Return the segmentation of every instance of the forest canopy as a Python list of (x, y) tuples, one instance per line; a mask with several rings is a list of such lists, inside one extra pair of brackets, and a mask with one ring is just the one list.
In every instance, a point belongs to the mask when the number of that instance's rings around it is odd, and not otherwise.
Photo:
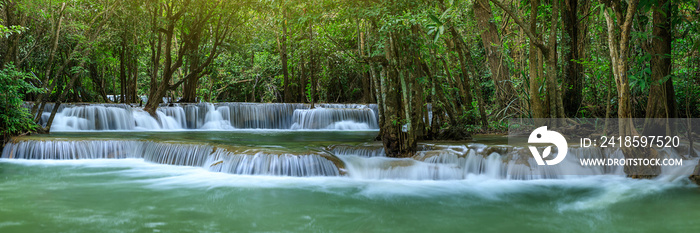
[[(505, 119), (516, 117), (551, 118), (628, 117), (700, 117), (700, 53), (700, 1), (640, 0), (619, 1), (603, 0), (440, 0), (436, 1), (314, 0), (203, 1), (185, 0), (108, 0), (88, 1), (2, 0), (0, 7), (0, 68), (6, 74), (20, 75), (37, 90), (22, 89), (23, 100), (35, 102), (32, 114), (45, 102), (116, 102), (141, 105), (152, 115), (162, 102), (219, 102), (378, 103), (382, 138), (393, 140), (408, 132), (410, 139), (437, 137), (438, 130), (459, 138), (459, 132), (503, 130)], [(415, 142), (408, 139), (406, 148), (414, 148)]]

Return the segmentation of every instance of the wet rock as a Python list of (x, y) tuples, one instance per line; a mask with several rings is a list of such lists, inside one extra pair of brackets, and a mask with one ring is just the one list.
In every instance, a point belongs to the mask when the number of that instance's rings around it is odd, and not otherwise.
[(700, 185), (700, 162), (695, 168), (692, 174), (689, 178), (690, 180), (699, 185)]

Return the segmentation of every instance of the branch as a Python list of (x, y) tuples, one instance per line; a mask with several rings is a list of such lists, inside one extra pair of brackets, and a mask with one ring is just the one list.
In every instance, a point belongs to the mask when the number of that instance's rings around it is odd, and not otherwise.
[(504, 5), (498, 0), (489, 0), (492, 2), (497, 6), (505, 11), (516, 23), (526, 34), (530, 39), (534, 45), (538, 47), (541, 50), (543, 54), (548, 54), (548, 52), (549, 48), (537, 37), (528, 29), (530, 25), (526, 25), (516, 14), (514, 14), (512, 10)]
[[(183, 40), (180, 44), (177, 54), (177, 58), (174, 64), (171, 65), (170, 70), (172, 72), (173, 72), (182, 66), (185, 53), (186, 53), (190, 46), (190, 42), (184, 36), (180, 39)], [(175, 35), (172, 36), (175, 37)]]
[(206, 72), (196, 72), (198, 73), (192, 72), (190, 73), (183, 78), (177, 82), (173, 84), (168, 86), (168, 90), (172, 90), (176, 88), (183, 83), (188, 80), (196, 80), (204, 76), (204, 75), (208, 75), (212, 72), (210, 71)]
[(620, 46), (621, 54), (623, 51), (625, 55), (628, 54), (629, 35), (632, 27), (632, 24), (633, 18), (637, 9), (637, 6), (639, 2), (639, 0), (630, 0), (627, 7), (627, 10), (624, 23), (621, 26), (621, 41)]
[(216, 58), (218, 54), (218, 48), (223, 42), (223, 41), (228, 35), (230, 31), (231, 27), (225, 26), (221, 30), (222, 24), (229, 25), (230, 18), (224, 22), (223, 22), (222, 18), (219, 18), (217, 26), (215, 30), (216, 32), (214, 44), (212, 49), (206, 61), (193, 70), (183, 78), (177, 82), (167, 88), (171, 90), (176, 88), (183, 83), (188, 80), (197, 80), (203, 76), (211, 73), (211, 71), (203, 72), (202, 71), (213, 62), (214, 58)]

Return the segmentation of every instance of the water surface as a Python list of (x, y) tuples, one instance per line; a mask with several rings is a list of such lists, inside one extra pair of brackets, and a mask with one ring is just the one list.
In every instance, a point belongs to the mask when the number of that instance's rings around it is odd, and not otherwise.
[(52, 231), (91, 232), (159, 232), (186, 231), (209, 232), (234, 231), (287, 231), (392, 232), (461, 231), (500, 232), (690, 232), (700, 230), (700, 189), (683, 180), (635, 180), (614, 176), (598, 176), (568, 180), (499, 180), (476, 175), (463, 180), (451, 181), (366, 180), (343, 177), (305, 177), (244, 176), (210, 172), (200, 168), (152, 164), (139, 159), (62, 161), (0, 160), (0, 230), (4, 232)]

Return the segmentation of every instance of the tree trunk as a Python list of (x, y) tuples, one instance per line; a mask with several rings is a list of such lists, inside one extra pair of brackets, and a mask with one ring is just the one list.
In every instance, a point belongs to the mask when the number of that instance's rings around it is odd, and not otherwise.
[(379, 135), (382, 135), (382, 131), (385, 120), (384, 111), (384, 102), (382, 101), (379, 80), (380, 79), (377, 74), (374, 64), (370, 63), (369, 68), (371, 75), (372, 80), (374, 84), (377, 103), (378, 115), (378, 125), (380, 126), (380, 130)]
[[(537, 19), (540, 2), (536, 0), (531, 1), (531, 6), (530, 23), (526, 24), (508, 7), (498, 0), (489, 0), (506, 12), (525, 33), (530, 38), (530, 90), (531, 110), (534, 118), (543, 118), (547, 117), (554, 118), (564, 118), (563, 105), (559, 89), (557, 83), (557, 55), (556, 51), (557, 43), (558, 13), (559, 1), (552, 1), (552, 15), (550, 23), (549, 43), (545, 44), (537, 32)], [(540, 85), (543, 80), (547, 90), (543, 97), (540, 92)], [(545, 76), (542, 67), (547, 64), (547, 75)]]
[[(139, 74), (138, 69), (139, 65), (138, 60), (138, 54), (136, 54), (136, 51), (132, 49), (131, 51), (132, 51), (131, 57), (132, 61), (130, 63), (130, 76), (131, 78), (129, 84), (129, 90), (131, 101), (129, 102), (133, 103), (137, 103), (138, 102), (140, 98), (139, 99), (137, 91), (138, 83), (138, 78)], [(134, 38), (135, 41), (138, 38)]]
[(484, 130), (488, 129), (488, 121), (487, 116), (485, 110), (485, 106), (484, 95), (482, 89), (477, 86), (479, 84), (475, 84), (475, 88), (477, 96), (476, 96), (479, 113), (479, 117), (482, 127)]
[(652, 55), (651, 62), (651, 83), (646, 110), (646, 118), (676, 118), (676, 108), (675, 97), (672, 80), (670, 75), (672, 66), (671, 59), (671, 44), (672, 40), (671, 29), (671, 2), (667, 0), (660, 0), (654, 8), (653, 17)]
[(178, 60), (173, 63), (173, 59), (172, 54), (175, 22), (179, 17), (175, 18), (174, 16), (181, 15), (172, 12), (172, 7), (167, 7), (167, 15), (169, 19), (167, 27), (162, 33), (164, 34), (165, 38), (165, 52), (164, 50), (165, 60), (163, 66), (162, 79), (160, 84), (155, 89), (151, 89), (148, 100), (143, 110), (147, 112), (152, 116), (156, 117), (155, 112), (162, 101), (162, 97), (164, 97), (175, 70), (181, 65), (182, 61)]
[[(72, 90), (75, 83), (80, 76), (79, 73), (73, 73), (71, 78), (69, 82), (67, 83), (65, 87), (60, 93), (55, 104), (54, 103), (54, 108), (51, 113), (48, 121), (44, 131), (48, 133), (50, 130), (53, 121), (57, 112), (57, 110), (60, 105), (65, 99), (68, 93)], [(85, 59), (77, 66), (79, 67), (83, 67), (85, 63)]]
[[(533, 118), (544, 118), (546, 117), (543, 104), (541, 99), (540, 92), (540, 88), (539, 88), (542, 83), (542, 78), (539, 71), (542, 68), (540, 64), (540, 59), (538, 59), (538, 55), (539, 51), (536, 46), (533, 39), (531, 37), (529, 44), (529, 83), (530, 105)], [(531, 0), (530, 30), (533, 34), (537, 34), (537, 10), (539, 7), (539, 0)]]
[(120, 100), (117, 102), (125, 103), (129, 103), (126, 98), (128, 95), (126, 94), (127, 88), (127, 61), (127, 56), (126, 52), (127, 48), (126, 37), (126, 32), (123, 32), (121, 39), (121, 48), (119, 52), (119, 69), (120, 91)]
[[(0, 64), (0, 69), (4, 68), (6, 64), (13, 63), (18, 68), (19, 43), (21, 35), (18, 33), (12, 33), (6, 40), (6, 48), (3, 61)], [(19, 17), (22, 17), (22, 14), (17, 6), (17, 1), (4, 1), (5, 19), (4, 25), (8, 28), (15, 26), (21, 26)]]
[(317, 70), (315, 50), (314, 48), (313, 25), (309, 24), (308, 32), (309, 34), (310, 46), (309, 57), (310, 55), (309, 70), (309, 77), (311, 86), (310, 95), (311, 108), (314, 108), (316, 99), (316, 85), (317, 79), (316, 75)]
[[(587, 27), (584, 20), (579, 21), (578, 17), (579, 5), (579, 0), (564, 0), (564, 5), (561, 9), (563, 29), (566, 36), (564, 40), (565, 46), (569, 48), (568, 52), (564, 56), (565, 65), (563, 70), (564, 80), (562, 91), (564, 109), (567, 116), (575, 116), (581, 104), (582, 100), (583, 81), (582, 77), (583, 69), (582, 65), (577, 61), (583, 58), (583, 54), (587, 43), (585, 43)], [(590, 1), (582, 1), (582, 15), (587, 15), (590, 5)]]
[[(437, 90), (438, 96), (442, 101), (445, 106), (448, 116), (450, 119), (450, 125), (454, 125), (458, 122), (456, 122), (456, 117), (457, 117), (456, 113), (458, 104), (452, 105), (453, 101), (448, 101), (447, 97), (443, 96), (445, 92), (441, 85), (437, 85), (437, 86), (439, 90)], [(440, 59), (442, 62), (445, 74), (446, 74), (448, 82), (453, 79), (448, 65), (445, 60), (446, 59)]]
[(461, 75), (461, 79), (457, 82), (461, 82), (464, 88), (463, 97), (463, 107), (465, 107), (465, 110), (468, 111), (472, 109), (471, 103), (473, 99), (471, 92), (470, 78), (467, 60), (471, 60), (471, 57), (465, 57), (470, 56), (464, 43), (459, 34), (454, 27), (450, 27), (449, 30), (452, 35), (456, 50), (458, 54), (460, 65)]
[[(623, 17), (617, 17), (618, 21), (619, 22), (615, 23), (607, 10), (604, 11), (604, 15), (606, 19), (606, 23), (608, 28), (608, 40), (613, 71), (618, 92), (618, 118), (632, 118), (632, 113), (630, 99), (630, 88), (627, 74), (628, 70), (628, 59), (629, 50), (630, 32), (633, 16), (637, 9), (630, 9), (632, 8), (636, 8), (638, 0), (631, 0), (634, 4), (629, 6), (628, 14), (623, 21)], [(629, 135), (633, 129), (630, 124), (619, 124), (619, 130), (621, 135)], [(622, 32), (616, 33), (617, 26), (621, 25)], [(621, 16), (621, 12), (617, 15)], [(617, 9), (620, 11), (623, 9)]]
[(413, 57), (410, 51), (399, 51), (399, 48), (409, 48), (410, 46), (401, 42), (406, 39), (401, 37), (402, 32), (389, 32), (387, 38), (384, 42), (385, 57), (387, 62), (384, 68), (386, 74), (382, 83), (382, 87), (386, 86), (382, 94), (384, 96), (384, 123), (381, 136), (387, 157), (407, 157), (411, 156), (415, 153), (417, 145), (414, 121), (415, 123), (417, 116), (413, 110), (414, 106), (412, 89), (413, 84), (410, 75), (412, 75), (409, 67)]
[(307, 68), (306, 62), (304, 56), (299, 55), (302, 60), (299, 63), (300, 69), (299, 67), (300, 73), (300, 87), (299, 85), (300, 98), (299, 102), (302, 103), (307, 103), (308, 101), (306, 89), (307, 87), (307, 71), (306, 66)]
[(501, 51), (502, 43), (496, 25), (492, 21), (492, 13), (490, 4), (488, 0), (478, 0), (474, 2), (473, 7), (478, 26), (481, 30), (481, 36), (483, 45), (485, 49), (487, 61), (496, 90), (497, 103), (500, 108), (504, 108), (515, 99), (515, 92), (512, 84), (510, 81), (510, 72), (504, 57)]
[(559, 16), (559, 1), (552, 1), (552, 11), (553, 13), (550, 25), (550, 31), (548, 47), (548, 53), (546, 57), (547, 63), (547, 95), (549, 100), (550, 112), (549, 118), (564, 118), (562, 99), (560, 95), (559, 85), (557, 83), (557, 29), (557, 24)]
[[(614, 75), (618, 94), (618, 131), (618, 135), (623, 137), (639, 135), (632, 120), (632, 112), (630, 96), (631, 96), (630, 87), (628, 76), (630, 34), (633, 21), (639, 0), (630, 0), (626, 9), (623, 9), (620, 3), (615, 1), (606, 2), (606, 9), (604, 9), (604, 14), (607, 26), (609, 48), (612, 62)], [(634, 178), (651, 178), (657, 176), (661, 170), (659, 166), (637, 166), (625, 165), (624, 170), (627, 175)], [(658, 153), (652, 148), (644, 148), (621, 146), (623, 154), (627, 158), (653, 159), (658, 157)], [(615, 15), (617, 22), (611, 17), (611, 10)], [(619, 25), (619, 33), (617, 30)]]
[(287, 42), (287, 34), (286, 7), (282, 5), (282, 34), (279, 41), (280, 53), (281, 61), (281, 65), (283, 73), (284, 93), (284, 97), (283, 102), (292, 102), (291, 91), (289, 87), (290, 85), (289, 81), (288, 65)]
[[(188, 72), (190, 73), (195, 72), (201, 65), (200, 58), (199, 49), (201, 42), (201, 32), (195, 32), (190, 36), (192, 43), (192, 50), (188, 56)], [(198, 77), (185, 80), (183, 87), (183, 94), (182, 98), (179, 102), (193, 103), (197, 101), (197, 89), (199, 81)]]
[[(370, 75), (370, 71), (369, 70), (361, 72), (362, 86), (362, 94), (363, 92), (362, 102), (369, 103), (373, 102), (372, 88), (374, 81)], [(364, 31), (361, 31), (360, 26), (359, 20), (357, 24), (358, 38), (358, 50), (361, 57), (366, 57), (365, 46), (365, 35)]]
[(225, 18), (224, 20), (225, 15), (219, 15), (211, 27), (213, 32), (211, 40), (213, 44), (208, 53), (204, 62), (194, 62), (198, 64), (194, 69), (191, 65), (188, 69), (187, 74), (181, 74), (182, 78), (178, 81), (173, 83), (172, 79), (175, 72), (180, 70), (184, 58), (187, 53), (196, 53), (199, 49), (200, 33), (207, 22), (213, 17), (213, 13), (209, 14), (193, 14), (195, 18), (190, 26), (191, 29), (190, 34), (182, 35), (182, 46), (178, 46), (177, 52), (173, 58), (173, 41), (175, 39), (175, 26), (179, 24), (188, 7), (189, 2), (187, 2), (176, 12), (172, 11), (175, 5), (164, 7), (167, 10), (165, 18), (167, 20), (166, 27), (158, 30), (165, 36), (165, 49), (164, 53), (165, 57), (163, 67), (161, 82), (156, 89), (151, 89), (147, 103), (143, 109), (156, 118), (155, 112), (168, 90), (173, 90), (185, 82), (189, 82), (195, 86), (199, 79), (206, 74), (204, 71), (219, 54), (218, 47), (229, 34), (230, 26)]
[(110, 103), (112, 102), (107, 96), (105, 89), (105, 83), (104, 79), (100, 78), (98, 70), (97, 65), (96, 63), (92, 63), (88, 65), (88, 69), (90, 77), (98, 93), (102, 98), (105, 102)]
[(150, 74), (150, 86), (149, 90), (155, 90), (157, 87), (157, 82), (160, 64), (161, 51), (162, 47), (162, 34), (158, 32), (158, 20), (157, 16), (162, 13), (161, 9), (159, 6), (153, 11), (153, 15), (151, 19), (152, 33), (158, 35), (150, 41), (150, 45), (151, 51)]
[[(456, 101), (455, 107), (459, 108), (463, 110), (467, 110), (470, 106), (471, 98), (470, 92), (465, 87), (461, 77), (464, 75), (451, 75), (448, 64), (445, 62), (445, 68), (450, 75), (448, 75), (448, 82), (451, 87), (456, 87), (457, 93), (450, 93), (457, 96)], [(450, 39), (446, 39), (446, 43), (448, 48), (450, 52), (448, 59), (453, 59), (451, 55), (459, 49), (455, 45), (454, 40)], [(458, 58), (456, 59), (460, 61), (460, 64), (464, 61), (460, 53), (457, 53)], [(461, 69), (461, 64), (460, 68)]]
[[(65, 9), (66, 3), (63, 3), (59, 12), (58, 23), (57, 21), (56, 26), (54, 32), (52, 46), (46, 66), (47, 66), (42, 83), (41, 90), (45, 90), (49, 82), (51, 75), (53, 62), (55, 58), (55, 54), (58, 47), (58, 43), (63, 19), (63, 13)], [(48, 93), (39, 93), (35, 102), (34, 108), (32, 110), (32, 115), (36, 115), (35, 122), (39, 121), (41, 113), (37, 114), (37, 108), (39, 104), (44, 102), (44, 96), (50, 94), (53, 88), (48, 90)], [(63, 68), (59, 69), (62, 70)]]

